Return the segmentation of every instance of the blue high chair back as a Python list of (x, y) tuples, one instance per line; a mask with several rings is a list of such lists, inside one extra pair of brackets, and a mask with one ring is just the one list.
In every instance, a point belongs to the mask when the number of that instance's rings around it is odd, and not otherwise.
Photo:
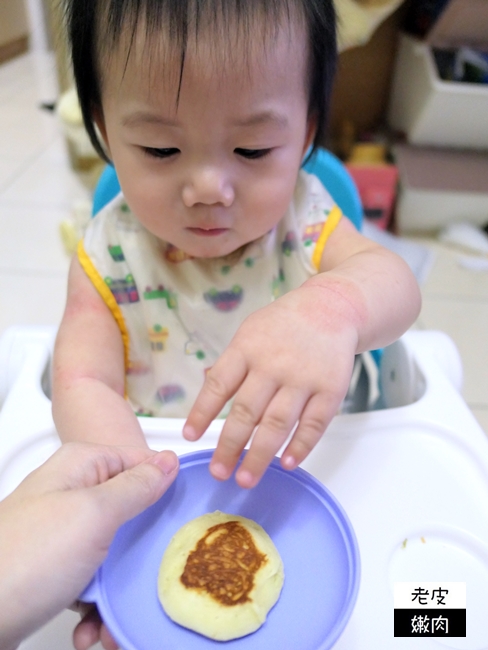
[(121, 190), (115, 169), (112, 165), (106, 165), (99, 179), (94, 191), (92, 210), (92, 216), (94, 216), (118, 194)]
[[(344, 214), (350, 219), (357, 229), (361, 230), (363, 211), (358, 191), (352, 178), (343, 163), (333, 154), (325, 149), (319, 148), (303, 167), (307, 172), (315, 174), (320, 179)], [(100, 178), (94, 193), (92, 214), (94, 215), (120, 192), (120, 187), (114, 167), (107, 164)]]

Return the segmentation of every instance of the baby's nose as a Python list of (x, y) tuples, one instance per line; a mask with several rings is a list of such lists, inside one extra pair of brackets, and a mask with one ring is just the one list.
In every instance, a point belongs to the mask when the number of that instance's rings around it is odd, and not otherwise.
[(234, 200), (234, 191), (231, 183), (224, 171), (217, 168), (205, 167), (194, 171), (190, 176), (183, 187), (182, 198), (186, 207), (191, 207), (199, 203), (208, 205), (219, 204), (229, 207)]

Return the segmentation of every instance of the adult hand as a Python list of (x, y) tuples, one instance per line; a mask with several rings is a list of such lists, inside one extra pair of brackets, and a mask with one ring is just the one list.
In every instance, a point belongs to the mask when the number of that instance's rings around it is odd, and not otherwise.
[[(172, 483), (177, 474), (178, 460), (173, 452), (156, 452), (142, 448), (122, 447), (67, 443), (43, 465), (28, 476), (13, 493), (0, 503), (0, 650), (9, 650), (55, 615), (74, 602), (105, 558), (110, 544), (118, 528), (124, 523), (157, 501)], [(82, 625), (77, 647), (87, 647), (98, 640), (96, 628), (91, 625), (92, 638), (88, 639), (87, 628)], [(106, 635), (107, 645), (111, 643), (110, 637)]]

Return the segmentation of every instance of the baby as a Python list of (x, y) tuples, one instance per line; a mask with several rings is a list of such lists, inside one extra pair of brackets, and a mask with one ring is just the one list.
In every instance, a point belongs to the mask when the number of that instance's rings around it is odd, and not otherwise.
[(419, 289), (404, 261), (361, 235), (342, 214), (318, 179), (299, 170), (307, 151), (323, 139), (336, 55), (334, 14), (331, 0), (244, 0), (66, 0), (75, 77), (85, 122), (95, 146), (116, 168), (122, 191), (91, 223), (70, 268), (67, 306), (57, 338), (54, 363), (53, 412), (60, 438), (123, 445), (146, 445), (137, 416), (186, 417), (183, 434), (188, 441), (200, 438), (214, 417), (227, 417), (209, 469), (217, 480), (230, 477), (244, 448), (254, 433), (251, 445), (235, 476), (241, 487), (254, 487), (281, 446), (288, 440), (281, 461), (284, 468), (295, 469), (319, 441), (347, 392), (355, 354), (392, 343), (414, 322), (420, 307)]

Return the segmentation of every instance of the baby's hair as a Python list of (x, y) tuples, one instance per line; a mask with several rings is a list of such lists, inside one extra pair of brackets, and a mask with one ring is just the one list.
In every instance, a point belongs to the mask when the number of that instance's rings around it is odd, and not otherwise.
[(101, 58), (117, 48), (123, 35), (129, 34), (128, 56), (138, 28), (144, 24), (148, 40), (163, 30), (180, 53), (180, 84), (184, 69), (185, 54), (189, 38), (196, 37), (209, 26), (230, 42), (237, 34), (243, 36), (247, 45), (255, 34), (255, 20), (259, 19), (266, 37), (281, 24), (291, 21), (291, 15), (302, 18), (308, 38), (308, 67), (309, 113), (316, 121), (316, 132), (313, 144), (313, 151), (324, 141), (332, 85), (337, 59), (335, 14), (332, 0), (64, 0), (67, 29), (71, 52), (74, 75), (84, 121), (89, 137), (100, 156), (110, 162), (95, 127), (94, 116), (96, 112), (102, 113), (101, 88)]

